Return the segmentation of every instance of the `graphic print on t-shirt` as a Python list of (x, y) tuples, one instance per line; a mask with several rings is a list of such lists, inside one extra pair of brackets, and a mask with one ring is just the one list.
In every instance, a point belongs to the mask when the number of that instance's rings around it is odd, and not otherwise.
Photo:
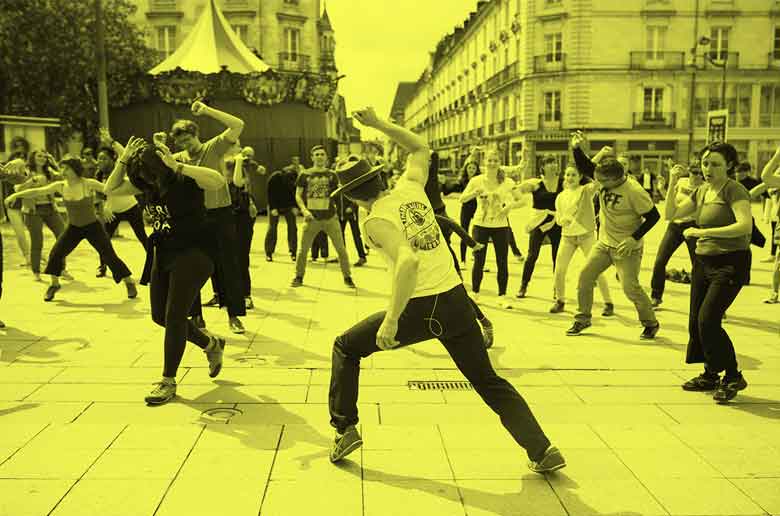
[(151, 220), (153, 231), (165, 235), (169, 234), (172, 230), (171, 217), (167, 207), (162, 205), (147, 205), (144, 210)]
[(331, 183), (330, 178), (326, 175), (316, 175), (308, 178), (306, 195), (307, 197), (307, 209), (312, 210), (328, 211), (330, 204), (330, 187)]
[(482, 210), (482, 220), (486, 223), (499, 223), (501, 218), (500, 213), (504, 206), (504, 201), (501, 195), (497, 192), (487, 192), (482, 194), (481, 198), (482, 202), (481, 204)]
[(615, 208), (615, 207), (623, 197), (622, 195), (608, 190), (603, 192), (603, 199), (601, 205), (611, 208)]
[(422, 250), (432, 250), (440, 245), (441, 234), (432, 209), (421, 202), (409, 202), (399, 206), (400, 218), (404, 228), (404, 235), (412, 248)]

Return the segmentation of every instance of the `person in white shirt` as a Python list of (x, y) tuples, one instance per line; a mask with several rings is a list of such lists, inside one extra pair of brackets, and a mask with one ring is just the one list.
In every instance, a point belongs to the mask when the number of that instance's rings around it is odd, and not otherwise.
[(381, 166), (373, 166), (361, 159), (349, 162), (337, 170), (340, 187), (330, 195), (344, 194), (368, 212), (362, 223), (366, 240), (386, 262), (391, 276), (391, 292), (387, 310), (370, 315), (335, 339), (332, 355), (332, 372), (329, 393), (330, 424), (338, 431), (330, 453), (330, 460), (335, 463), (362, 446), (362, 440), (355, 426), (358, 422), (357, 402), (360, 361), (378, 351), (396, 348), (435, 338), (443, 344), (460, 370), (482, 398), (499, 417), (503, 425), (519, 445), (525, 449), (530, 461), (528, 465), (535, 472), (544, 473), (565, 467), (565, 461), (558, 449), (551, 445), (524, 399), (510, 383), (496, 374), (487, 355), (477, 318), (456, 270), (424, 188), (428, 175), (430, 150), (422, 138), (403, 127), (378, 119), (373, 108), (355, 112), (354, 118), (362, 124), (380, 131), (409, 151), (406, 169), (393, 191), (387, 191), (381, 176)]
[[(587, 258), (596, 242), (595, 232), (596, 220), (593, 198), (598, 188), (598, 183), (583, 177), (575, 167), (569, 165), (564, 172), (564, 189), (557, 197), (555, 201), (556, 211), (555, 219), (562, 229), (562, 237), (557, 257), (557, 261), (554, 273), (555, 302), (550, 309), (550, 313), (559, 313), (563, 311), (565, 306), (565, 287), (567, 270), (575, 251), (579, 248)], [(605, 309), (603, 314), (608, 316), (614, 314), (614, 305), (612, 301), (606, 276), (602, 273), (598, 278), (597, 283), (605, 304)]]

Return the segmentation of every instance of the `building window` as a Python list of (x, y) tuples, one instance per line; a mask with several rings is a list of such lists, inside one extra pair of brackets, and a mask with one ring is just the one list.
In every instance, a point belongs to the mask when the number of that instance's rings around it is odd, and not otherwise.
[(762, 127), (780, 127), (780, 84), (761, 85), (760, 106), (760, 112), (759, 125)]
[(506, 120), (506, 119), (510, 118), (510, 114), (509, 112), (510, 106), (510, 102), (508, 97), (504, 97), (502, 102), (503, 106), (503, 115), (502, 119)]
[(284, 3), (290, 5), (297, 5), (299, 4), (299, 0), (284, 0)]
[(746, 83), (734, 84), (727, 85), (726, 94), (726, 102), (729, 112), (729, 127), (749, 127), (751, 118), (750, 116), (752, 99), (752, 84)]
[(240, 24), (236, 25), (231, 25), (232, 29), (245, 45), (248, 43), (248, 26), (244, 24)]
[(296, 28), (291, 28), (289, 27), (284, 29), (284, 47), (289, 61), (297, 61), (300, 45), (300, 30)]
[(666, 27), (658, 26), (647, 27), (647, 44), (646, 48), (647, 52), (647, 59), (652, 60), (659, 60), (663, 58), (663, 52), (665, 44)]
[(643, 120), (657, 120), (663, 118), (663, 95), (664, 91), (663, 88), (644, 88), (643, 111)]
[(710, 58), (716, 61), (722, 61), (727, 59), (728, 51), (729, 27), (711, 27), (710, 48)]
[(551, 33), (544, 36), (545, 40), (546, 62), (549, 63), (557, 63), (562, 61), (562, 33)]
[(174, 52), (176, 48), (176, 26), (159, 26), (156, 28), (157, 34), (157, 50), (161, 58), (166, 58)]
[(561, 120), (561, 96), (560, 91), (550, 91), (544, 93), (544, 122), (557, 122)]
[(774, 29), (773, 50), (773, 60), (780, 60), (780, 26), (776, 26)]

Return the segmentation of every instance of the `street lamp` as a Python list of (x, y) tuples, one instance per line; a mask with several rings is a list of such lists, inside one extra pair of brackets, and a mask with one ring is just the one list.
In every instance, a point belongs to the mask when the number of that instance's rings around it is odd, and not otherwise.
[[(722, 53), (723, 59), (721, 60), (717, 60), (713, 59), (713, 52), (707, 52), (701, 55), (703, 58), (713, 66), (722, 69), (721, 93), (720, 104), (720, 109), (727, 109), (725, 100), (726, 90), (726, 83), (728, 63), (728, 52)], [(711, 39), (705, 36), (701, 36), (698, 41), (698, 46), (707, 46), (711, 44)]]

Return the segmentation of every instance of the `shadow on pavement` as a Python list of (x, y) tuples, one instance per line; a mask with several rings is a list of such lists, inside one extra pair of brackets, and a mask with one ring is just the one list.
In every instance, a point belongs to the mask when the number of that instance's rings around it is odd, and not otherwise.
[(10, 408), (4, 409), (0, 409), (0, 418), (8, 415), (13, 413), (31, 409), (38, 407), (40, 405), (37, 403), (27, 403), (15, 406)]

